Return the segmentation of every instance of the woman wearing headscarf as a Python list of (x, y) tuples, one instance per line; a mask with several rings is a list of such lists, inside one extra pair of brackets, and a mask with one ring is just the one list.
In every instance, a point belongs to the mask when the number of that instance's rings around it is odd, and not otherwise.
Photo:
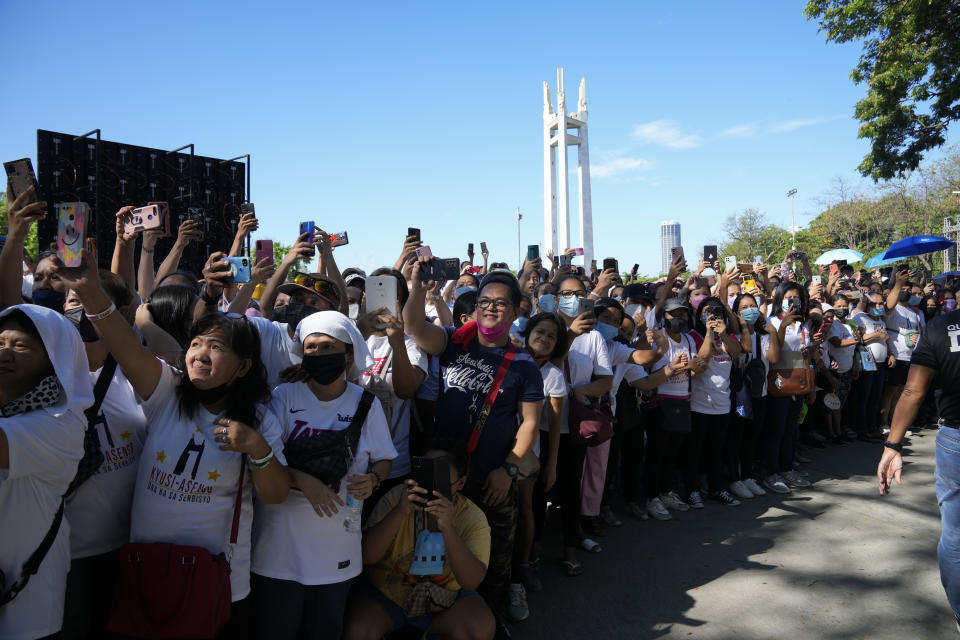
[(309, 376), (306, 381), (281, 384), (275, 390), (270, 406), (281, 422), (285, 452), (290, 463), (295, 490), (282, 505), (257, 504), (254, 538), (253, 587), (256, 615), (256, 637), (282, 639), (340, 638), (349, 584), (362, 570), (360, 519), (362, 504), (390, 474), (391, 460), (397, 456), (380, 402), (372, 393), (350, 382), (373, 365), (373, 358), (355, 323), (339, 311), (320, 311), (300, 322), (296, 335), (305, 350), (300, 370)]
[[(12, 640), (42, 638), (56, 633), (61, 629), (67, 575), (70, 563), (69, 527), (62, 521), (62, 498), (75, 474), (84, 450), (85, 409), (93, 403), (93, 393), (88, 371), (88, 362), (79, 334), (61, 313), (36, 305), (17, 305), (0, 312), (0, 542), (0, 570), (5, 579), (0, 582), (0, 637)], [(25, 565), (48, 535), (52, 538), (35, 574), (23, 585)], [(22, 586), (18, 594), (10, 591)]]

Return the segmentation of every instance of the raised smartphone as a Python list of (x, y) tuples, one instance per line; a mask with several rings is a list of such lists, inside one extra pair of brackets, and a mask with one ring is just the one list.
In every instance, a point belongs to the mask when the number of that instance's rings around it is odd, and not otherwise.
[(205, 236), (205, 212), (203, 208), (197, 207), (188, 207), (186, 217), (188, 219), (197, 222), (200, 235), (198, 240), (203, 241)]
[(735, 256), (726, 256), (725, 259), (725, 270), (729, 270), (737, 267), (737, 262)]
[[(368, 277), (365, 283), (365, 290), (366, 308), (367, 314), (381, 308), (385, 308), (387, 314), (398, 317), (397, 298), (397, 279), (391, 275), (386, 276), (372, 276)], [(377, 327), (382, 329), (386, 325), (382, 325)]]
[(583, 248), (575, 248), (573, 249), (575, 257), (576, 256), (583, 256), (584, 252)]
[(429, 245), (422, 245), (416, 249), (415, 253), (418, 258), (432, 258), (433, 256), (432, 251)]
[(811, 278), (811, 283), (814, 284), (819, 285), (823, 282), (820, 275), (813, 275)]
[(255, 208), (254, 203), (250, 202), (245, 202), (240, 205), (239, 210), (241, 216), (248, 213), (251, 213), (255, 215)]
[(157, 205), (147, 205), (147, 206), (136, 208), (130, 211), (124, 218), (124, 230), (126, 234), (137, 233), (147, 230), (157, 229), (161, 227), (162, 223), (161, 208)]
[(718, 249), (717, 245), (705, 245), (703, 250), (704, 260), (712, 266), (714, 262), (716, 262), (718, 258)]
[(58, 218), (57, 249), (57, 256), (66, 267), (77, 267), (81, 265), (82, 253), (84, 246), (84, 235), (85, 225), (89, 215), (89, 207), (87, 203), (79, 202), (70, 202), (66, 203), (58, 203), (56, 207)]
[(224, 259), (230, 264), (231, 276), (225, 281), (229, 283), (246, 283), (251, 281), (250, 259), (246, 257), (229, 257)]
[(539, 245), (528, 245), (527, 258), (528, 261), (531, 262), (539, 258), (540, 256), (539, 249)]
[(671, 247), (671, 260), (676, 261), (680, 260), (681, 261), (685, 260), (683, 247), (681, 246)]
[(558, 265), (562, 267), (563, 266), (572, 266), (572, 260), (573, 256), (569, 254), (562, 254), (558, 256)]
[(275, 261), (273, 247), (273, 241), (269, 239), (256, 240), (255, 249), (255, 257), (258, 262), (264, 258), (264, 256), (270, 256), (271, 261)]
[(481, 242), (481, 252), (482, 254), (486, 254), (488, 253), (487, 246), (485, 242)]
[(27, 158), (16, 160), (3, 163), (6, 172), (7, 178), (11, 188), (12, 196), (15, 199), (32, 186), (35, 188), (35, 194), (31, 201), (32, 202), (39, 198), (39, 188), (31, 160)]
[(602, 265), (604, 270), (612, 269), (615, 273), (619, 274), (618, 261), (614, 258), (604, 258)]
[(421, 242), (421, 232), (419, 228), (415, 228), (409, 227), (407, 233), (407, 237), (414, 237), (416, 242)]
[(161, 227), (164, 233), (164, 237), (169, 237), (171, 234), (171, 226), (168, 203), (164, 201), (153, 201), (146, 204), (151, 205), (159, 206), (162, 223)]
[(745, 292), (750, 292), (756, 289), (756, 283), (753, 275), (749, 274), (745, 274), (742, 279), (743, 288)]
[(595, 300), (591, 298), (579, 298), (579, 306), (577, 314), (578, 316), (584, 313), (588, 312), (593, 313), (595, 306)]
[(346, 231), (337, 233), (330, 234), (331, 247), (336, 247), (345, 245), (349, 243), (348, 235)]
[(418, 486), (426, 488), (432, 498), (432, 492), (436, 491), (448, 499), (451, 499), (450, 474), (450, 459), (446, 457), (428, 458), (413, 456), (411, 460), (411, 476)]

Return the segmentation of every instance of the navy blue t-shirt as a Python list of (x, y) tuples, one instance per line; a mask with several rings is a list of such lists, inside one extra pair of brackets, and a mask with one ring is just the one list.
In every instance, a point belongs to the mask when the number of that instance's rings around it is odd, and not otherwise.
[[(505, 347), (482, 347), (475, 338), (464, 351), (462, 344), (454, 344), (450, 338), (456, 329), (446, 328), (448, 339), (446, 348), (439, 358), (442, 393), (436, 409), (435, 432), (438, 436), (453, 437), (467, 442), (475, 426), (506, 350)], [(512, 449), (520, 423), (520, 403), (525, 402), (538, 402), (544, 399), (542, 375), (539, 368), (531, 357), (521, 350), (516, 353), (487, 419), (471, 464), (473, 471), (485, 475), (503, 464)]]

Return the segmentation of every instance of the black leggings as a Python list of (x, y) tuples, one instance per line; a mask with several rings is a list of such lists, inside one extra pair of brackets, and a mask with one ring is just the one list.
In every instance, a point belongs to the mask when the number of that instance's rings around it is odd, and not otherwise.
[(753, 407), (753, 419), (744, 419), (735, 414), (730, 418), (729, 429), (725, 451), (725, 459), (728, 472), (732, 481), (743, 480), (749, 478), (760, 479), (758, 464), (760, 457), (759, 445), (762, 428), (764, 424), (766, 407), (765, 398), (752, 399)]
[(651, 424), (647, 431), (647, 455), (643, 473), (643, 482), (647, 498), (651, 499), (673, 490), (675, 486), (675, 477), (679, 452), (686, 434), (678, 433), (670, 433), (663, 431), (659, 418), (655, 424)]
[(687, 492), (697, 490), (697, 475), (703, 470), (707, 471), (710, 492), (718, 492), (727, 488), (728, 482), (723, 472), (723, 454), (728, 428), (729, 414), (711, 415), (691, 411), (691, 422), (692, 430), (686, 440), (681, 454), (684, 480)]
[[(558, 495), (561, 505), (561, 516), (564, 546), (577, 547), (580, 543), (579, 523), (580, 503), (580, 492), (583, 466), (586, 450), (585, 446), (573, 443), (568, 434), (560, 434), (555, 485), (553, 490)], [(534, 540), (539, 542), (542, 538), (546, 514), (547, 495), (543, 490), (542, 480), (544, 476), (543, 469), (548, 461), (550, 446), (549, 432), (541, 431), (541, 474), (535, 486), (533, 500), (533, 505), (535, 528)]]

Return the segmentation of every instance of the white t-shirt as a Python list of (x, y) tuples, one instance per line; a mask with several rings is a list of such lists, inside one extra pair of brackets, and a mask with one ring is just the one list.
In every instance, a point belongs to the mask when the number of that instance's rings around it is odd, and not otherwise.
[[(707, 363), (706, 370), (692, 379), (691, 386), (691, 410), (701, 414), (718, 415), (729, 413), (731, 408), (730, 395), (730, 378), (733, 361), (721, 342), (718, 347), (716, 343), (713, 352)], [(694, 331), (689, 334), (693, 339), (698, 350), (703, 343), (704, 338)], [(731, 336), (735, 341), (737, 336)]]
[[(346, 507), (339, 507), (334, 517), (320, 517), (301, 491), (292, 490), (284, 502), (276, 505), (257, 502), (254, 532), (253, 570), (257, 575), (309, 585), (335, 584), (357, 577), (362, 569), (361, 532), (350, 533), (345, 530)], [(283, 442), (312, 435), (315, 431), (330, 430), (338, 431), (348, 427), (359, 404), (364, 389), (349, 382), (342, 396), (330, 401), (319, 401), (305, 383), (278, 385), (269, 406), (281, 421)], [(397, 453), (391, 440), (385, 417), (379, 401), (375, 399), (365, 420), (354, 461), (347, 474), (366, 473), (374, 462), (395, 458)], [(346, 479), (332, 489), (346, 502)]]
[[(600, 376), (606, 375), (613, 376), (613, 364), (610, 359), (607, 343), (599, 332), (592, 330), (575, 338), (570, 347), (570, 353), (577, 353), (589, 359), (593, 364), (593, 374)], [(577, 387), (590, 382), (589, 377), (585, 382), (575, 383), (571, 386)]]
[[(539, 427), (541, 431), (549, 432), (548, 413), (549, 398), (563, 398), (560, 420), (560, 434), (569, 433), (568, 420), (568, 401), (569, 387), (566, 382), (562, 369), (547, 361), (540, 369), (543, 378), (545, 399), (543, 405)], [(579, 353), (574, 358), (579, 360)], [(585, 368), (582, 364), (580, 368)]]
[(829, 332), (827, 341), (824, 343), (828, 345), (828, 351), (833, 360), (837, 362), (838, 366), (837, 373), (844, 373), (850, 371), (853, 366), (853, 359), (856, 346), (855, 344), (844, 347), (836, 347), (828, 341), (832, 338), (838, 338), (843, 341), (854, 337), (854, 330), (847, 324), (836, 319), (832, 325)]
[(920, 331), (925, 325), (925, 321), (922, 315), (910, 307), (898, 303), (894, 309), (886, 314), (885, 319), (890, 338), (893, 354), (897, 360), (909, 362), (915, 347), (908, 340), (909, 333)]
[[(657, 395), (671, 398), (685, 400), (690, 398), (691, 383), (688, 370), (681, 373), (676, 373), (661, 384), (657, 389)], [(679, 342), (675, 342), (669, 334), (665, 334), (668, 345), (668, 351), (652, 369), (656, 371), (668, 365), (679, 353), (686, 353), (689, 361), (696, 357), (697, 351), (696, 346), (692, 338), (686, 334), (682, 334)]]
[[(118, 366), (100, 408), (96, 430), (104, 460), (97, 472), (83, 483), (66, 501), (65, 514), (71, 525), (71, 554), (74, 559), (100, 555), (119, 548), (129, 540), (131, 509), (141, 451), (146, 435), (146, 419), (131, 385)], [(90, 374), (91, 382), (95, 385), (102, 369)]]
[[(387, 424), (398, 456), (394, 459), (389, 478), (397, 478), (409, 474), (411, 470), (409, 439), (412, 399), (402, 399), (393, 392), (393, 370), (392, 359), (388, 371), (382, 371), (392, 351), (388, 336), (371, 336), (365, 341), (374, 359), (374, 365), (361, 376), (360, 385), (373, 391), (372, 386), (387, 388), (376, 392), (386, 415), (385, 399), (393, 409)], [(406, 350), (409, 361), (426, 374), (428, 370), (428, 359), (424, 352), (418, 348), (413, 338), (405, 337)], [(374, 385), (374, 376), (381, 380)]]
[[(232, 600), (237, 602), (249, 593), (253, 482), (248, 464), (243, 482), (243, 494), (238, 541), (231, 551), (229, 543), (241, 466), (241, 453), (220, 450), (220, 444), (214, 440), (214, 422), (218, 417), (199, 406), (193, 418), (180, 414), (178, 397), (175, 391), (181, 375), (164, 362), (161, 378), (150, 398), (142, 403), (147, 422), (147, 435), (140, 462), (134, 495), (130, 538), (132, 542), (161, 542), (204, 547), (214, 554), (225, 553), (230, 560)], [(259, 431), (276, 455), (276, 463), (284, 464), (280, 424), (267, 407), (259, 407), (261, 420)]]
[[(51, 408), (0, 419), (0, 427), (8, 439), (10, 468), (0, 471), (0, 568), (6, 574), (6, 587), (19, 578), (23, 564), (37, 548), (49, 530), (60, 504), (61, 497), (75, 476), (77, 464), (82, 457), (85, 426), (84, 418), (70, 411), (56, 418)], [(0, 640), (31, 640), (58, 632), (61, 628), (67, 575), (70, 564), (70, 527), (64, 517), (55, 541), (41, 564), (38, 572), (14, 600), (0, 608)]]
[[(635, 364), (631, 363), (622, 363), (615, 366), (614, 370), (611, 405), (612, 410), (616, 415), (617, 399), (617, 392), (621, 384), (624, 380), (628, 383), (647, 377), (647, 373), (644, 367)], [(620, 343), (616, 343), (622, 346), (627, 346)]]
[[(784, 343), (781, 347), (781, 351), (799, 351), (803, 348), (812, 344), (809, 330), (805, 323), (799, 321), (791, 324), (786, 330), (784, 336)], [(778, 331), (782, 322), (782, 317), (776, 316), (771, 316), (768, 320)]]
[[(874, 317), (862, 312), (853, 317), (853, 321), (864, 330), (864, 335), (878, 332), (886, 329), (886, 324), (883, 317)], [(885, 363), (888, 357), (888, 348), (886, 340), (876, 340), (865, 344), (873, 356), (878, 366), (886, 366)]]
[(290, 337), (287, 324), (258, 317), (248, 317), (248, 321), (255, 326), (260, 336), (261, 344), (261, 359), (266, 370), (268, 385), (273, 388), (280, 383), (280, 372), (302, 361), (302, 346), (299, 341)]

